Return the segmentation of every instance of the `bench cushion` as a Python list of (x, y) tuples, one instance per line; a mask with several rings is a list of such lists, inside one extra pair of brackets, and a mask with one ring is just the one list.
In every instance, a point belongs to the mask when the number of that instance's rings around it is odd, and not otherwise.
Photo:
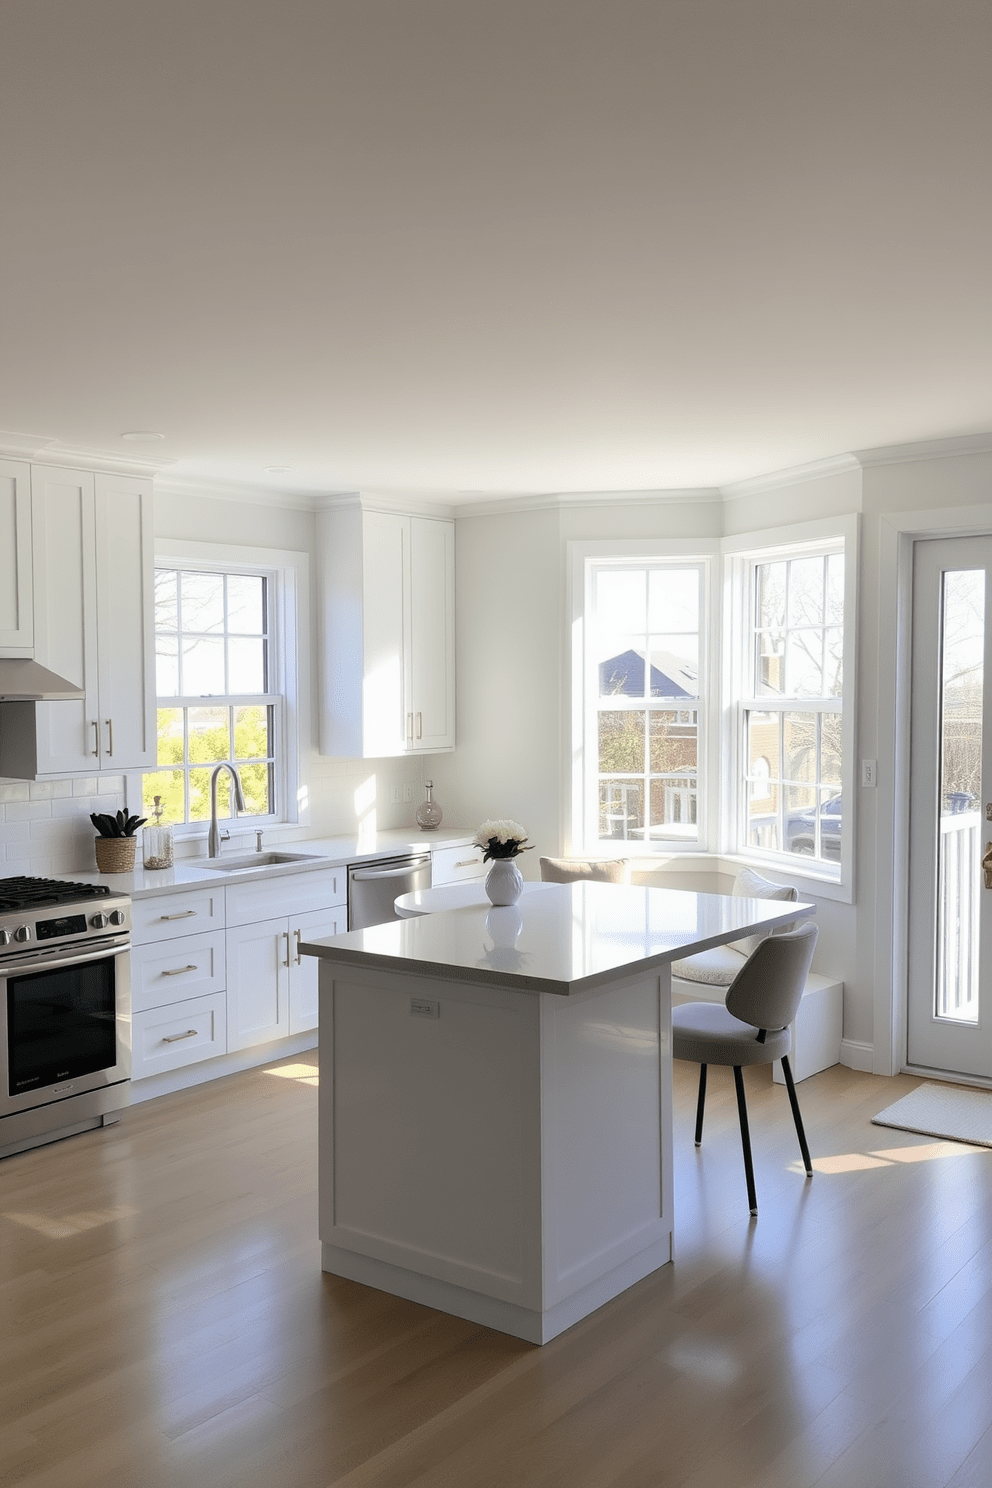
[(674, 962), (672, 966), (672, 976), (690, 981), (728, 988), (745, 963), (747, 957), (730, 945), (721, 945)]

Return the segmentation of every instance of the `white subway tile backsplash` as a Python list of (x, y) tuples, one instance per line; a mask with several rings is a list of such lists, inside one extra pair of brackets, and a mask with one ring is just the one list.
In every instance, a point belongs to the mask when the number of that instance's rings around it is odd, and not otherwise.
[(20, 843), (31, 839), (32, 831), (32, 823), (28, 820), (13, 822), (4, 822), (0, 829), (0, 839), (8, 848), (7, 856), (11, 855), (10, 849)]
[(72, 793), (77, 796), (89, 796), (97, 794), (103, 785), (99, 777), (80, 777), (72, 780)]
[(51, 816), (51, 801), (14, 801), (5, 803), (4, 808), (4, 816), (6, 821), (30, 820)]
[(28, 783), (29, 799), (36, 800), (51, 799), (54, 793), (54, 782), (50, 781), (33, 781)]
[(0, 802), (17, 801), (25, 801), (29, 799), (29, 790), (27, 782), (13, 781), (3, 781), (0, 785)]

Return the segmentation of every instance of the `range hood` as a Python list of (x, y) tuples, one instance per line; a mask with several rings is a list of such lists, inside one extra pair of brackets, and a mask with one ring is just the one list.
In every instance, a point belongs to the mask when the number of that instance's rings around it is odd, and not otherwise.
[(46, 701), (82, 699), (85, 695), (82, 688), (68, 681), (31, 659), (0, 658), (0, 701)]

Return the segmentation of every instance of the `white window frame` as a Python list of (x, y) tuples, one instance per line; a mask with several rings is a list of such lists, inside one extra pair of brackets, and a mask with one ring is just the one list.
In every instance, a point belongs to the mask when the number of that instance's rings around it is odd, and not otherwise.
[[(270, 620), (268, 695), (232, 699), (253, 705), (275, 701), (273, 715), (274, 790), (277, 812), (223, 820), (232, 840), (267, 827), (300, 827), (307, 826), (309, 797), (305, 775), (306, 746), (310, 738), (309, 601), (309, 556), (305, 553), (275, 549), (232, 546), (188, 540), (171, 539), (157, 544), (154, 567), (261, 575), (267, 579)], [(142, 777), (147, 771), (128, 772), (125, 784), (130, 811), (141, 812)], [(210, 822), (176, 824), (176, 839), (193, 843), (207, 837)], [(190, 699), (176, 699), (176, 706), (190, 706)]]
[[(577, 854), (638, 857), (648, 860), (693, 856), (708, 851), (718, 816), (716, 727), (719, 708), (719, 598), (715, 581), (719, 549), (716, 543), (696, 540), (569, 541), (571, 728), (570, 810), (567, 815), (566, 852)], [(694, 841), (681, 842), (675, 837), (650, 844), (637, 839), (609, 841), (598, 838), (598, 790), (594, 790), (596, 749), (594, 719), (598, 697), (598, 677), (585, 647), (585, 617), (591, 606), (591, 581), (594, 564), (626, 564), (633, 568), (650, 563), (676, 567), (699, 566), (703, 572), (699, 663), (700, 699), (694, 703), (698, 721), (697, 768), (697, 835)]]
[[(859, 559), (859, 518), (855, 515), (780, 528), (725, 540), (722, 545), (726, 555), (723, 687), (724, 776), (722, 793), (722, 856), (734, 865), (744, 863), (782, 875), (801, 888), (804, 881), (816, 896), (854, 902), (856, 796), (857, 606)], [(751, 846), (746, 840), (747, 770), (745, 715), (749, 709), (767, 712), (768, 699), (753, 692), (753, 574), (758, 563), (824, 554), (829, 551), (843, 551), (845, 560), (842, 723), (842, 763), (840, 795), (847, 804), (843, 811), (840, 862), (816, 860), (779, 850), (765, 850)], [(803, 710), (807, 700), (797, 701), (797, 710)]]

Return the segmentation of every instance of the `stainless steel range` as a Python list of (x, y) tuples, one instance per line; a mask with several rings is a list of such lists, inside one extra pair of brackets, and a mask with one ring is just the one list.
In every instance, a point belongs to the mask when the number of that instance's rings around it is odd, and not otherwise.
[(115, 1121), (127, 1103), (131, 1063), (130, 900), (105, 886), (32, 878), (0, 878), (0, 1157)]

